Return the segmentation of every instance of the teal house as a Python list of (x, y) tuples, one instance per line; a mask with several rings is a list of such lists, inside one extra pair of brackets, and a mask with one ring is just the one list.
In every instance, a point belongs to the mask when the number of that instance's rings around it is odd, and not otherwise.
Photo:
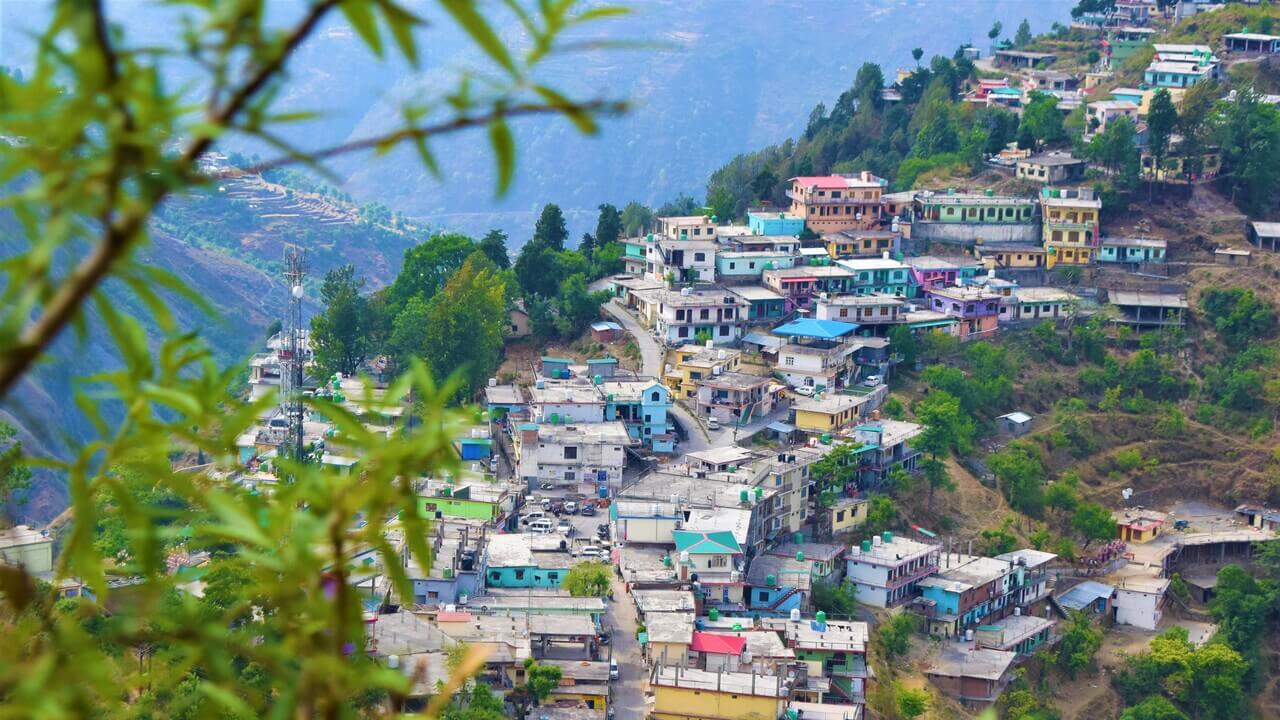
[(604, 417), (605, 422), (618, 421), (623, 422), (631, 439), (650, 447), (657, 453), (669, 453), (674, 451), (674, 436), (668, 432), (668, 412), (672, 404), (670, 389), (656, 380), (612, 380), (602, 379), (598, 384), (605, 398)]
[(748, 225), (753, 235), (778, 236), (795, 236), (801, 234), (804, 229), (804, 218), (783, 212), (771, 212), (764, 210), (749, 210), (748, 215)]
[(485, 586), (489, 588), (559, 588), (568, 572), (570, 558), (567, 548), (559, 547), (567, 541), (558, 535), (500, 534), (490, 537), (486, 550)]
[(717, 278), (760, 278), (765, 270), (791, 268), (795, 266), (795, 255), (789, 252), (775, 251), (758, 251), (754, 252), (722, 252), (717, 254), (716, 259)]
[(1099, 262), (1127, 263), (1164, 262), (1166, 257), (1167, 245), (1165, 240), (1142, 238), (1106, 238), (1102, 240), (1098, 256)]
[(772, 290), (764, 287), (747, 285), (730, 288), (730, 292), (744, 300), (748, 307), (745, 318), (747, 323), (765, 323), (772, 324), (781, 320), (786, 314), (786, 300), (783, 296)]
[(837, 260), (837, 265), (853, 273), (853, 277), (849, 283), (848, 292), (855, 295), (882, 294), (906, 298), (911, 289), (911, 268), (899, 261), (884, 257), (876, 258)]

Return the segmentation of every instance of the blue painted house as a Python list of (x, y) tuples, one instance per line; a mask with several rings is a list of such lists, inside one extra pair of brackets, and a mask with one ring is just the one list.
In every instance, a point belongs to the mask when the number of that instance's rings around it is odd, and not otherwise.
[(1101, 262), (1128, 263), (1165, 262), (1167, 244), (1166, 240), (1143, 238), (1103, 238), (1097, 259)]
[(766, 210), (750, 210), (748, 214), (748, 225), (753, 235), (778, 236), (795, 236), (801, 234), (804, 229), (804, 218), (783, 212), (770, 212)]
[(660, 453), (674, 452), (674, 437), (668, 429), (668, 412), (672, 403), (670, 391), (666, 386), (656, 380), (649, 379), (633, 380), (601, 380), (599, 387), (605, 398), (604, 421), (622, 421), (626, 426), (630, 437)]
[(939, 571), (917, 583), (923, 597), (935, 603), (929, 618), (929, 633), (946, 637), (957, 637), (967, 629), (975, 628), (986, 620), (990, 622), (1012, 613), (1016, 599), (1012, 591), (1021, 588), (1019, 571), (1015, 563), (984, 557), (977, 557), (953, 553), (943, 557)]
[[(490, 537), (485, 552), (485, 586), (489, 588), (559, 588), (567, 574), (570, 563), (566, 539), (558, 535), (500, 534)], [(563, 550), (558, 546), (565, 545)]]
[(810, 595), (812, 583), (812, 567), (808, 561), (791, 557), (765, 554), (758, 556), (750, 562), (744, 594), (748, 611), (765, 616), (787, 616), (793, 608), (806, 612), (810, 605)]

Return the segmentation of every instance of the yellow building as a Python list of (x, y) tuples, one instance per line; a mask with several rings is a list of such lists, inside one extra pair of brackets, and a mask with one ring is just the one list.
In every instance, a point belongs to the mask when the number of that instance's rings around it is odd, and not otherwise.
[(853, 531), (865, 524), (868, 513), (868, 500), (864, 498), (846, 498), (839, 498), (832, 506), (825, 510), (829, 515), (827, 521), (830, 528), (831, 535), (836, 536)]
[(1046, 252), (1046, 268), (1052, 268), (1057, 264), (1076, 265), (1086, 265), (1094, 260), (1100, 241), (1100, 220), (1101, 200), (1096, 198), (1091, 188), (1081, 187), (1077, 188), (1046, 188), (1041, 191), (1043, 230), (1043, 242)]
[(866, 402), (866, 396), (849, 395), (830, 393), (823, 393), (815, 397), (798, 400), (795, 405), (795, 427), (801, 431), (813, 433), (832, 433), (851, 424), (859, 418), (858, 408)]
[(655, 699), (652, 717), (661, 720), (774, 720), (784, 713), (789, 692), (784, 676), (736, 672), (710, 672), (693, 668), (681, 668), (658, 665), (651, 674), (651, 685)]
[(569, 660), (544, 660), (538, 661), (540, 665), (549, 665), (559, 667), (561, 671), (561, 679), (557, 687), (552, 690), (546, 702), (550, 705), (566, 705), (570, 704), (587, 707), (605, 713), (607, 709), (609, 674), (609, 662)]
[(983, 264), (988, 270), (1010, 268), (1016, 269), (1023, 268), (1045, 268), (1047, 251), (1043, 246), (1024, 244), (998, 244), (987, 246), (978, 246), (980, 258)]
[(695, 397), (700, 383), (703, 379), (730, 372), (737, 372), (740, 362), (741, 351), (732, 349), (691, 345), (675, 348), (668, 352), (666, 363), (672, 370), (664, 374), (664, 382), (672, 392), (675, 399), (689, 399)]
[(645, 617), (646, 642), (644, 646), (644, 652), (651, 665), (661, 664), (673, 666), (683, 664), (688, 652), (695, 626), (693, 613), (654, 612)]
[(884, 251), (897, 252), (900, 246), (899, 233), (885, 230), (863, 230), (853, 229), (824, 234), (821, 239), (828, 254), (833, 259), (837, 259), (861, 256), (872, 256), (879, 257)]
[(1112, 515), (1117, 525), (1117, 536), (1126, 543), (1143, 544), (1152, 540), (1159, 536), (1161, 529), (1167, 518), (1165, 513), (1142, 509), (1144, 510), (1127, 510), (1115, 511)]

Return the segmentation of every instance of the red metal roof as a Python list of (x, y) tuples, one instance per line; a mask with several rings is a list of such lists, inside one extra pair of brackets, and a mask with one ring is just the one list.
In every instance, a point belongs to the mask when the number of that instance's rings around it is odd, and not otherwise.
[(465, 622), (469, 621), (473, 618), (469, 612), (461, 611), (457, 612), (438, 612), (436, 618), (437, 622)]
[(695, 631), (693, 634), (690, 649), (696, 652), (727, 655), (740, 655), (745, 648), (746, 638), (730, 635), (724, 635)]
[(845, 189), (848, 185), (846, 178), (840, 176), (830, 175), (828, 176), (799, 176), (791, 179), (793, 182), (805, 187), (814, 186), (825, 189)]

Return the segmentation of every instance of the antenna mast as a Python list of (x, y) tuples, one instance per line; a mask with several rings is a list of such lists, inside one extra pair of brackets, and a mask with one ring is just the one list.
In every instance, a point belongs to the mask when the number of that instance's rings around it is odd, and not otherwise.
[(281, 407), (288, 421), (288, 431), (279, 450), (281, 456), (290, 458), (300, 463), (304, 461), (303, 444), (303, 416), (302, 393), (305, 361), (309, 348), (302, 322), (303, 279), (305, 275), (305, 252), (294, 245), (285, 250), (285, 278), (289, 286), (288, 306), (283, 320), (280, 355), (281, 365)]

